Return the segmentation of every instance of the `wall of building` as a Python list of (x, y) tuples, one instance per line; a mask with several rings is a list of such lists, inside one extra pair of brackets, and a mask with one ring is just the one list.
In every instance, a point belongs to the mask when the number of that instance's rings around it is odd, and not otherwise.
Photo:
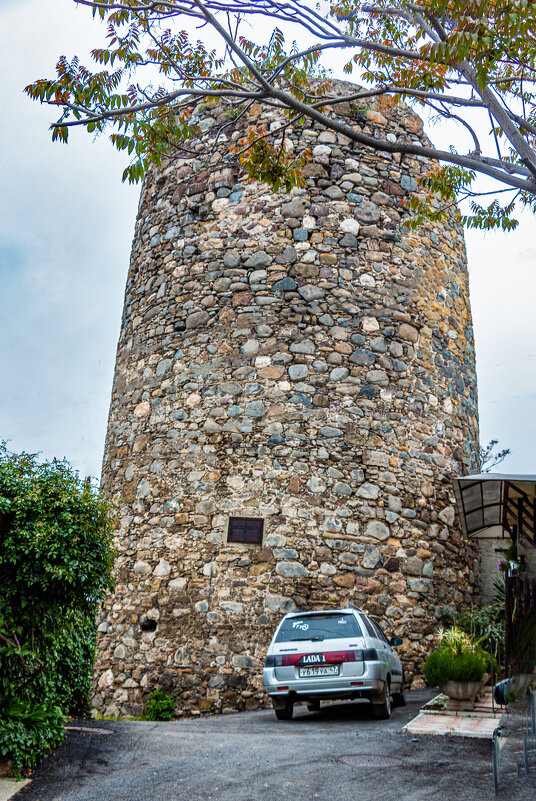
[[(422, 159), (377, 154), (353, 147), (347, 138), (307, 125), (292, 129), (289, 141), (296, 152), (311, 148), (305, 187), (286, 194), (246, 180), (227, 148), (250, 126), (279, 125), (277, 113), (254, 107), (237, 123), (230, 123), (216, 106), (200, 110), (203, 135), (191, 145), (199, 156), (179, 159), (144, 182), (127, 286), (103, 470), (103, 487), (119, 500), (117, 586), (100, 620), (95, 707), (109, 714), (139, 713), (148, 690), (162, 685), (176, 696), (179, 715), (254, 707), (264, 702), (260, 673), (265, 649), (281, 616), (289, 610), (358, 605), (376, 617), (390, 634), (403, 637), (402, 656), (408, 678), (416, 680), (443, 606), (457, 607), (476, 593), (478, 562), (476, 545), (463, 541), (457, 526), (450, 476), (477, 470), (478, 436), (476, 381), (464, 240), (455, 208), (445, 220), (410, 233), (399, 230), (403, 200), (429, 165)], [(336, 109), (356, 125), (381, 135), (423, 141), (422, 122), (405, 106), (380, 98), (366, 109), (348, 105)], [(261, 517), (265, 522), (261, 546), (227, 542), (228, 517)]]
[[(480, 555), (480, 603), (484, 605), (493, 603), (495, 598), (495, 585), (498, 575), (498, 564), (504, 557), (503, 551), (507, 550), (512, 541), (508, 535), (502, 537), (502, 527), (494, 526), (487, 529), (485, 539), (477, 539)], [(525, 556), (526, 572), (530, 578), (536, 578), (536, 549), (526, 538), (522, 537), (518, 539), (518, 556)]]
[[(497, 567), (499, 562), (503, 557), (499, 550), (506, 550), (510, 544), (511, 540), (502, 536), (502, 527), (492, 527), (486, 533), (486, 539), (481, 539), (477, 540), (480, 553), (480, 603), (484, 605), (493, 603), (495, 594), (495, 583), (499, 575)], [(496, 537), (493, 536), (496, 531)]]

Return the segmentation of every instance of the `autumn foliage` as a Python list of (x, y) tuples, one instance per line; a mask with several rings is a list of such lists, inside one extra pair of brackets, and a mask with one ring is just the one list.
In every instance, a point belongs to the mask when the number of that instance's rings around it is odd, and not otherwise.
[[(431, 201), (439, 197), (448, 205), (458, 199), (471, 201), (463, 222), (471, 227), (512, 229), (516, 225), (515, 212), (521, 206), (536, 207), (536, 106), (536, 0), (380, 0), (376, 2), (297, 0), (161, 0), (72, 0), (101, 18), (106, 27), (106, 45), (91, 50), (92, 69), (83, 65), (78, 58), (59, 58), (54, 79), (40, 79), (25, 89), (32, 98), (61, 109), (52, 127), (52, 139), (67, 142), (70, 127), (83, 126), (91, 135), (108, 134), (113, 145), (130, 157), (122, 178), (134, 182), (142, 178), (153, 163), (160, 168), (163, 159), (191, 152), (188, 144), (199, 132), (191, 113), (201, 99), (217, 100), (228, 107), (230, 124), (256, 103), (284, 110), (287, 124), (260, 137), (251, 131), (238, 145), (241, 160), (250, 177), (284, 188), (300, 183), (303, 155), (298, 162), (285, 148), (285, 128), (307, 118), (349, 137), (356, 145), (382, 151), (418, 154), (438, 161), (407, 207), (416, 225), (424, 216), (441, 216), (441, 207)], [(461, 127), (460, 145), (443, 151), (423, 142), (391, 141), (384, 136), (369, 133), (337, 116), (336, 104), (385, 94), (410, 103), (438, 119), (445, 119)], [(348, 56), (343, 70), (362, 84), (344, 98), (335, 98), (330, 86), (330, 53), (335, 50)], [(477, 177), (492, 179), (483, 193)], [(481, 195), (493, 195), (489, 205), (481, 205)]]

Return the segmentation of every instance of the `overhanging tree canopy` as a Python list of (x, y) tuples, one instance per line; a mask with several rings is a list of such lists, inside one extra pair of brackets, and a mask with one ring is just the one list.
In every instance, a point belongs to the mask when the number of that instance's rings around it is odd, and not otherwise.
[[(349, 137), (355, 143), (378, 150), (425, 156), (441, 163), (422, 181), (421, 190), (440, 193), (445, 200), (478, 196), (473, 184), (478, 174), (490, 177), (507, 200), (484, 207), (472, 200), (472, 213), (464, 218), (469, 226), (513, 228), (516, 203), (536, 209), (536, 0), (379, 0), (375, 3), (302, 0), (73, 0), (107, 21), (107, 47), (91, 51), (98, 71), (90, 71), (77, 60), (58, 59), (56, 79), (39, 80), (25, 89), (32, 98), (60, 107), (60, 117), (52, 127), (54, 139), (67, 142), (69, 127), (84, 126), (91, 134), (109, 132), (113, 144), (133, 157), (123, 176), (132, 182), (141, 179), (151, 163), (160, 165), (162, 157), (188, 150), (187, 142), (198, 130), (188, 120), (200, 98), (217, 99), (229, 106), (231, 124), (255, 102), (284, 109), (289, 126), (308, 118)], [(378, 95), (390, 95), (426, 107), (438, 116), (459, 123), (468, 135), (468, 151), (440, 150), (422, 143), (371, 135), (337, 115), (337, 104), (350, 101), (364, 102)], [(260, 147), (278, 167), (277, 175), (287, 184), (299, 181), (299, 171), (283, 145), (286, 125), (260, 139), (256, 136), (245, 137), (240, 154), (244, 165), (255, 177), (273, 180), (273, 170), (258, 171)], [(355, 71), (363, 88), (341, 97), (330, 91), (330, 81), (322, 65), (334, 49), (347, 52), (346, 73)], [(432, 212), (422, 196), (411, 199), (409, 206), (417, 216)], [(270, 29), (271, 35), (252, 40), (243, 33)], [(301, 41), (286, 47), (282, 30)], [(185, 28), (195, 28), (205, 41), (194, 41)]]

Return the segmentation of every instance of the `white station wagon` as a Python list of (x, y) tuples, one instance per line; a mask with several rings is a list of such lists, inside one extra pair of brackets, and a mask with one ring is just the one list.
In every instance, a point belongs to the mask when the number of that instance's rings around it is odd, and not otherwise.
[(310, 711), (318, 711), (322, 700), (349, 700), (366, 698), (370, 700), (376, 717), (382, 719), (390, 718), (392, 705), (405, 706), (404, 677), (402, 663), (392, 647), (403, 644), (400, 638), (388, 639), (376, 622), (359, 609), (351, 607), (345, 609), (290, 613), (285, 616), (278, 626), (268, 649), (263, 674), (264, 686), (273, 703), (276, 716), (279, 720), (291, 720), (295, 702), (305, 702)]

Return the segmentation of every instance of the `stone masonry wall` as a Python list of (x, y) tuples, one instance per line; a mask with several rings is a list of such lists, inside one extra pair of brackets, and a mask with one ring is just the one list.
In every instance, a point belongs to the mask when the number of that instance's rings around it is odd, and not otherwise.
[[(100, 625), (94, 706), (107, 714), (139, 714), (147, 693), (161, 685), (176, 697), (178, 715), (253, 707), (265, 702), (260, 675), (266, 646), (280, 617), (288, 610), (359, 605), (379, 620), (389, 634), (404, 637), (401, 652), (407, 677), (417, 679), (443, 605), (458, 606), (476, 592), (477, 556), (473, 544), (463, 541), (457, 527), (450, 476), (477, 470), (478, 434), (475, 367), (464, 240), (455, 208), (443, 222), (408, 233), (398, 228), (403, 212), (400, 202), (429, 164), (422, 159), (377, 154), (352, 146), (345, 137), (304, 125), (290, 133), (295, 150), (313, 149), (305, 173), (307, 186), (287, 194), (247, 181), (226, 148), (249, 125), (279, 125), (277, 113), (253, 106), (246, 117), (221, 130), (212, 155), (205, 155), (226, 115), (220, 107), (199, 109), (203, 134), (192, 145), (201, 155), (182, 158), (149, 176), (143, 186), (128, 278), (103, 470), (103, 487), (120, 501), (115, 595), (108, 600)], [(337, 114), (376, 134), (424, 141), (421, 121), (406, 107), (381, 98), (371, 108), (337, 107)], [(266, 521), (262, 546), (227, 543), (228, 516), (262, 517)]]

